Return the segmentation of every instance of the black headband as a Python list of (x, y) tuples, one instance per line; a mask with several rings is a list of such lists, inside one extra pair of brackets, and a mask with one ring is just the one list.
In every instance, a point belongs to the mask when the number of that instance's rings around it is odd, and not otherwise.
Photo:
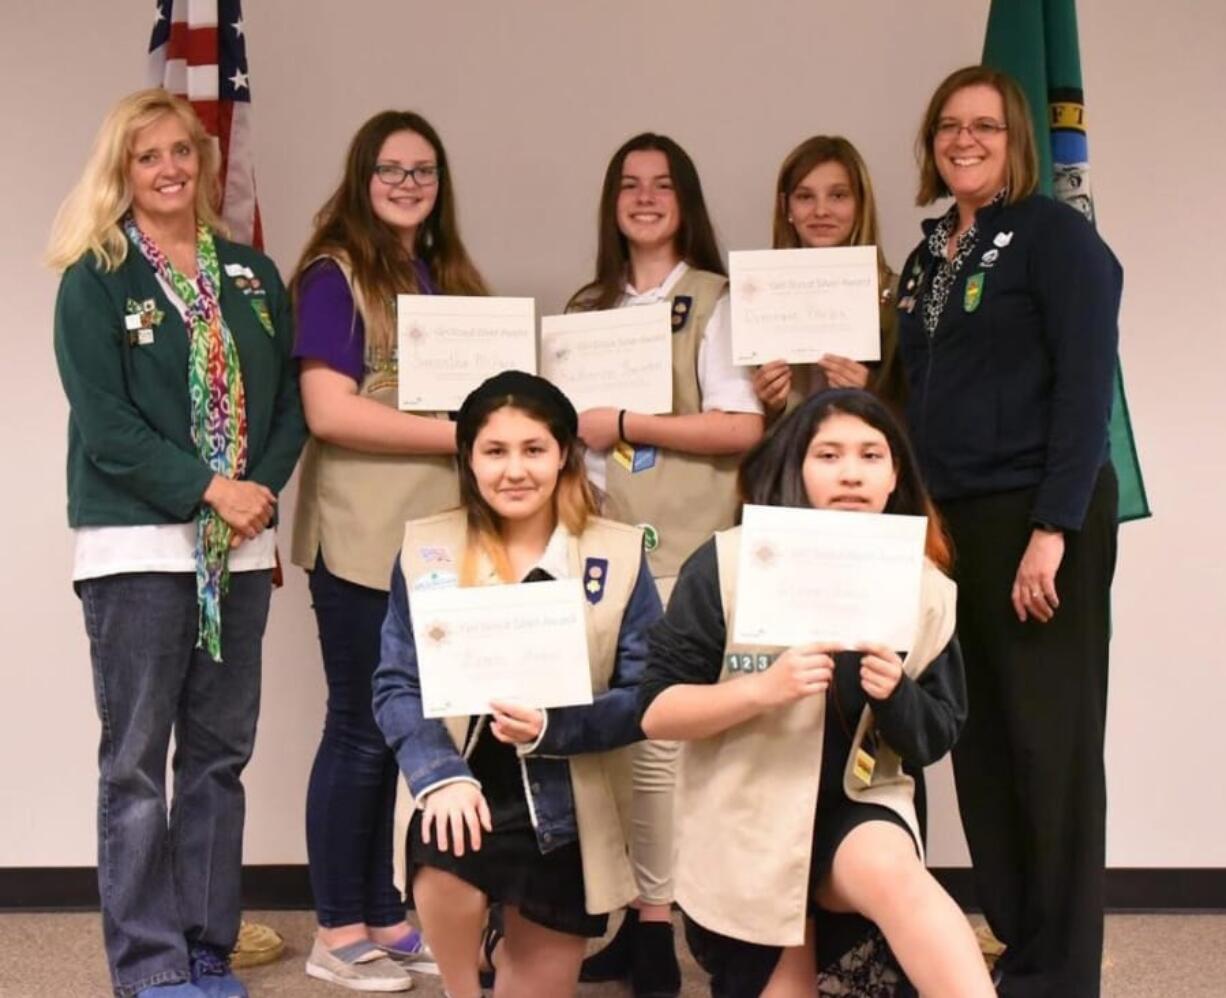
[(483, 403), (495, 400), (520, 399), (535, 402), (549, 413), (548, 421), (561, 423), (572, 438), (578, 434), (578, 417), (575, 409), (563, 392), (546, 379), (517, 370), (507, 370), (487, 379), (467, 396), (462, 404), (457, 417), (457, 445), (471, 447), (479, 430), (481, 417), (488, 411)]

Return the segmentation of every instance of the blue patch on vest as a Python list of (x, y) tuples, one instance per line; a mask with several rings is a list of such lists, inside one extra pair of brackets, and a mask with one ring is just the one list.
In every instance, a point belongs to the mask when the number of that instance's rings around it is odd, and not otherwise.
[(583, 576), (583, 584), (585, 596), (589, 604), (596, 605), (602, 600), (605, 590), (608, 574), (608, 559), (591, 557), (585, 560)]

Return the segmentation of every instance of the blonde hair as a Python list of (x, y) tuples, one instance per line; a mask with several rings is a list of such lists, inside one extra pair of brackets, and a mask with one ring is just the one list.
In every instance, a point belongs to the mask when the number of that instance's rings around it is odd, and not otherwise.
[(91, 251), (100, 269), (113, 272), (125, 260), (129, 244), (120, 224), (133, 202), (128, 177), (134, 135), (167, 114), (176, 114), (185, 127), (199, 159), (200, 167), (194, 206), (197, 220), (224, 233), (215, 207), (220, 189), (217, 150), (188, 101), (161, 88), (150, 88), (126, 96), (111, 108), (98, 132), (82, 175), (61, 205), (54, 220), (46, 254), (47, 265), (62, 272)]
[(955, 93), (968, 87), (986, 85), (996, 90), (1002, 98), (1006, 131), (1006, 182), (1008, 189), (1007, 202), (1011, 204), (1031, 195), (1038, 189), (1039, 172), (1033, 123), (1027, 98), (1017, 81), (1008, 74), (986, 66), (979, 65), (965, 67), (952, 73), (940, 83), (929, 102), (916, 141), (916, 156), (920, 166), (920, 178), (916, 204), (924, 207), (951, 193), (939, 172), (933, 150), (937, 124), (945, 105)]

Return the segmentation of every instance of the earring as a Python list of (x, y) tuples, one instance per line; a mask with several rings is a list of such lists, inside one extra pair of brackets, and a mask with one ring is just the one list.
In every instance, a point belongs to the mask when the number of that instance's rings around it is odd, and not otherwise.
[(794, 224), (794, 220), (793, 216), (789, 214), (787, 217), (787, 222), (790, 224)]

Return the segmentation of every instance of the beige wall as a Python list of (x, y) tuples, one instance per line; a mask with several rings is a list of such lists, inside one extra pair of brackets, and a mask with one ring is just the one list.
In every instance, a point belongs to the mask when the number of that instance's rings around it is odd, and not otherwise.
[[(246, 18), (256, 102), (258, 175), (270, 253), (287, 272), (307, 233), (309, 218), (337, 177), (343, 146), (361, 119), (384, 106), (414, 107), (432, 119), (449, 145), (469, 248), (499, 292), (537, 295), (541, 309), (553, 310), (592, 269), (596, 194), (607, 156), (624, 137), (648, 127), (680, 139), (698, 163), (721, 237), (730, 249), (766, 246), (773, 172), (785, 151), (810, 132), (843, 132), (859, 145), (872, 169), (883, 213), (887, 257), (897, 265), (917, 235), (910, 139), (925, 97), (944, 71), (978, 59), (987, 4), (960, 0), (858, 3), (762, 0), (752, 5), (682, 0), (433, 3), (248, 0)], [(1219, 175), (1226, 144), (1220, 130), (1226, 15), (1219, 4), (1172, 0), (1160, 10), (1141, 0), (1083, 0), (1081, 14), (1094, 186), (1103, 232), (1127, 268), (1122, 350), (1138, 438), (1157, 518), (1122, 531), (1109, 728), (1110, 801), (1109, 860), (1117, 866), (1226, 866), (1226, 803), (1216, 765), (1226, 681), (1210, 635), (1226, 609), (1226, 527), (1215, 500), (1226, 492), (1226, 463), (1208, 435), (1226, 420), (1218, 378), (1226, 365), (1220, 298), (1226, 206)], [(64, 524), (64, 405), (50, 353), (50, 318), (56, 281), (36, 262), (54, 209), (77, 175), (96, 124), (113, 98), (144, 83), (143, 54), (152, 3), (74, 0), (59, 4), (4, 4), (0, 17), (0, 118), (9, 128), (0, 165), (6, 212), (0, 231), (0, 290), (8, 360), (0, 400), (7, 485), (0, 493), (0, 519), (6, 538), (0, 599), (0, 867), (92, 864), (96, 722), (80, 610), (68, 584), (72, 543)], [(323, 682), (304, 579), (296, 569), (275, 599), (266, 648), (264, 704), (256, 756), (249, 773), (248, 862), (303, 862), (302, 801), (322, 716)], [(966, 862), (945, 766), (934, 777), (931, 859), (940, 866)]]

